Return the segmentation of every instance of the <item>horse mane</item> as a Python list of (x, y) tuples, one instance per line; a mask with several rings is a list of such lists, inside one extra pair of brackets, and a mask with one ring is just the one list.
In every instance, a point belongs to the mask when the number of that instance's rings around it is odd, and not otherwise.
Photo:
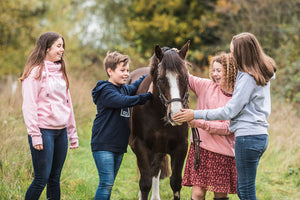
[(183, 70), (182, 66), (185, 65), (185, 62), (179, 55), (176, 51), (172, 50), (168, 47), (163, 47), (162, 50), (164, 54), (162, 59), (160, 63), (159, 59), (156, 56), (154, 52), (153, 56), (150, 59), (150, 73), (152, 77), (156, 77), (157, 75), (159, 65), (160, 65), (165, 68), (164, 69), (165, 71), (167, 70), (177, 72), (181, 74), (185, 74), (185, 72)]
[(150, 59), (150, 67), (149, 65), (150, 69), (150, 74), (152, 77), (156, 77), (155, 76), (157, 72), (156, 68), (157, 69), (158, 68), (159, 60), (155, 55), (154, 53), (153, 55)]
[(170, 50), (166, 52), (165, 51), (164, 56), (161, 62), (161, 65), (165, 67), (165, 70), (173, 71), (181, 73), (183, 68), (181, 67), (185, 65), (185, 61), (181, 58), (177, 52), (173, 50)]

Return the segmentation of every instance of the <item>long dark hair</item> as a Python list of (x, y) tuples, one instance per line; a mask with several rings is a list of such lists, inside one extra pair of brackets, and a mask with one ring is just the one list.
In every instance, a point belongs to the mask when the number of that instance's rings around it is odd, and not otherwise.
[(266, 85), (276, 71), (276, 66), (275, 61), (264, 53), (258, 41), (254, 35), (248, 32), (244, 32), (234, 36), (232, 39), (233, 51), (233, 56), (236, 60), (238, 69), (241, 71), (246, 72), (252, 76), (255, 80), (257, 85), (264, 86)]
[[(40, 80), (44, 66), (44, 60), (46, 56), (47, 50), (48, 49), (54, 44), (57, 39), (61, 38), (63, 41), (63, 47), (65, 50), (65, 43), (64, 39), (60, 34), (53, 32), (47, 32), (39, 36), (34, 49), (31, 53), (26, 63), (26, 65), (23, 73), (19, 80), (22, 81), (28, 77), (34, 67), (39, 66), (39, 72), (37, 76), (35, 78)], [(67, 74), (66, 70), (66, 66), (63, 55), (61, 59), (62, 60), (56, 61), (60, 63), (61, 63), (61, 70), (63, 73), (64, 78), (66, 82), (67, 88), (69, 88), (69, 83)]]

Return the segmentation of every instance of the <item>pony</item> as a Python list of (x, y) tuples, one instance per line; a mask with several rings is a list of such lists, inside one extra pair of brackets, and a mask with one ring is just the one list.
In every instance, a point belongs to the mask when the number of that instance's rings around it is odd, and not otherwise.
[[(142, 75), (148, 74), (138, 88), (137, 93), (146, 93), (151, 84), (153, 84), (152, 98), (146, 104), (134, 106), (131, 110), (130, 124), (131, 132), (129, 144), (137, 159), (137, 163), (140, 174), (139, 186), (140, 190), (138, 195), (140, 200), (147, 200), (151, 187), (152, 189), (152, 195), (151, 200), (160, 200), (159, 191), (159, 180), (170, 176), (170, 185), (173, 191), (173, 196), (175, 200), (179, 200), (182, 180), (182, 171), (188, 147), (188, 127), (187, 123), (178, 123), (172, 120), (172, 116), (180, 111), (180, 108), (188, 108), (188, 73), (185, 60), (189, 48), (190, 40), (179, 51), (165, 47), (162, 48), (158, 45), (155, 46), (155, 53), (150, 59), (150, 67), (145, 67), (134, 70), (130, 75), (127, 83), (131, 83)], [(170, 172), (168, 155), (170, 156), (172, 173)]]

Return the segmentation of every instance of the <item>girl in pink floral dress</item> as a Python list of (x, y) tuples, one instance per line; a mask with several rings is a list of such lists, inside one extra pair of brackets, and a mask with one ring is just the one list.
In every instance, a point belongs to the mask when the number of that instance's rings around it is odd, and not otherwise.
[[(233, 133), (228, 130), (229, 121), (214, 121), (194, 120), (189, 122), (190, 126), (198, 129), (201, 141), (200, 146), (200, 164), (197, 170), (194, 169), (194, 150), (192, 137), (191, 133), (191, 144), (186, 163), (182, 185), (192, 187), (192, 200), (201, 200), (205, 199), (206, 191), (210, 191), (214, 192), (214, 200), (228, 200), (228, 194), (236, 194), (236, 183), (237, 179), (235, 163), (234, 146), (235, 138)], [(197, 96), (197, 109), (214, 109), (225, 105), (231, 98), (233, 92), (237, 70), (236, 65), (232, 57), (228, 54), (223, 53), (213, 58), (210, 65), (210, 79), (199, 78), (191, 75), (189, 75), (189, 80), (190, 88)]]

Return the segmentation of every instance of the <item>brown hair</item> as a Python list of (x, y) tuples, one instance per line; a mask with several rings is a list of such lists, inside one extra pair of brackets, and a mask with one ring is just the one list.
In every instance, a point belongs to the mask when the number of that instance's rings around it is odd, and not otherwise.
[(123, 67), (124, 66), (130, 63), (130, 59), (128, 55), (123, 55), (116, 51), (115, 51), (111, 53), (109, 52), (107, 52), (107, 54), (103, 62), (104, 68), (109, 78), (109, 75), (107, 71), (108, 68), (112, 69), (114, 71), (119, 63), (123, 63)]
[[(57, 39), (61, 38), (63, 41), (63, 47), (65, 50), (65, 43), (64, 39), (60, 34), (53, 32), (47, 32), (39, 36), (34, 49), (31, 53), (28, 59), (23, 73), (19, 80), (22, 81), (28, 77), (34, 67), (39, 66), (39, 72), (37, 76), (34, 78), (39, 79), (41, 79), (42, 72), (44, 67), (44, 60), (46, 56), (47, 50), (48, 49), (54, 44)], [(66, 82), (67, 88), (69, 88), (69, 83), (67, 74), (66, 70), (66, 66), (63, 55), (61, 59), (61, 60), (56, 62), (62, 63), (61, 64), (61, 70), (63, 73), (64, 78)]]
[(275, 61), (264, 53), (258, 41), (254, 35), (248, 32), (244, 32), (237, 35), (233, 36), (232, 40), (233, 50), (233, 56), (236, 60), (238, 69), (241, 71), (245, 72), (252, 76), (255, 80), (257, 85), (264, 86), (266, 85), (276, 71), (276, 66)]
[(234, 59), (230, 54), (222, 53), (221, 54), (213, 57), (210, 63), (209, 71), (209, 75), (212, 81), (213, 79), (214, 83), (215, 81), (212, 75), (213, 73), (213, 64), (216, 62), (221, 64), (223, 68), (223, 73), (221, 81), (222, 81), (220, 87), (223, 91), (227, 93), (232, 94), (234, 89), (236, 77), (237, 75), (237, 67), (236, 63)]

